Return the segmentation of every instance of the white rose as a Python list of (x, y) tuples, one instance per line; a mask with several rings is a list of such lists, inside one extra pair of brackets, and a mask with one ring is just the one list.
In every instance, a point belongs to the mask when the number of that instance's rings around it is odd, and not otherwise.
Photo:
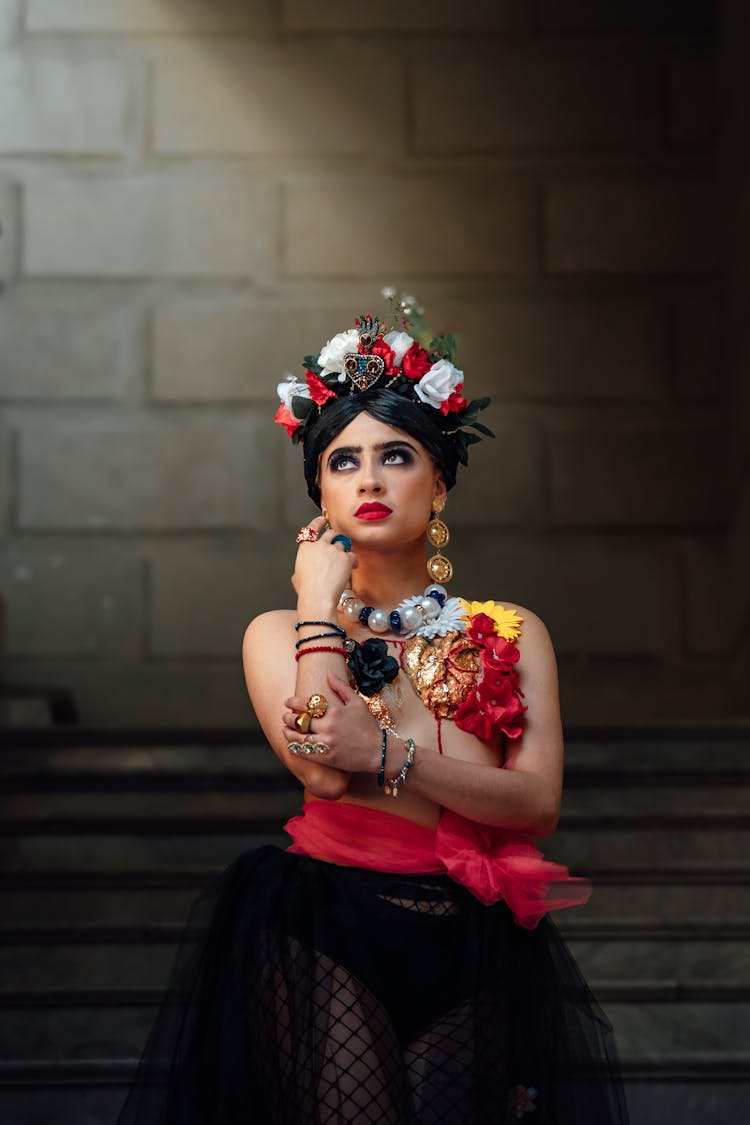
[(284, 381), (280, 382), (277, 386), (277, 393), (281, 401), (289, 411), (299, 421), (303, 421), (294, 414), (292, 406), (292, 400), (295, 396), (300, 397), (311, 398), (311, 393), (307, 384), (296, 379), (295, 375), (289, 374)]
[(464, 374), (449, 361), (445, 359), (440, 359), (428, 370), (415, 386), (415, 392), (422, 402), (426, 403), (438, 409), (464, 381)]
[(323, 347), (318, 357), (318, 363), (322, 369), (322, 376), (333, 372), (344, 373), (344, 355), (349, 352), (356, 352), (359, 338), (359, 334), (356, 327), (337, 334)]
[(413, 338), (405, 332), (401, 331), (391, 331), (384, 336), (384, 342), (394, 351), (394, 361), (396, 365), (401, 366), (404, 356), (414, 342)]

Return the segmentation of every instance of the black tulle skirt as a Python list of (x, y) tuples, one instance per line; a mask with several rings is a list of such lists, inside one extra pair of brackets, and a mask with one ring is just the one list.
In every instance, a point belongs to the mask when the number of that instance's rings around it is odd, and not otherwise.
[(242, 855), (196, 904), (165, 1003), (153, 1029), (118, 1125), (336, 1125), (347, 1122), (408, 1125), (478, 1125), (527, 1121), (532, 1125), (623, 1125), (628, 1119), (609, 1026), (552, 921), (545, 918), (534, 931), (516, 926), (504, 902), (485, 907), (446, 876), (388, 874), (336, 865), (266, 847)]

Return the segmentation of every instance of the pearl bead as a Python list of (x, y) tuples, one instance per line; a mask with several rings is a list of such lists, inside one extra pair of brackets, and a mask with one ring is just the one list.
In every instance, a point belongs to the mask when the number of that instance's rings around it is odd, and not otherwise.
[(435, 599), (430, 597), (426, 597), (420, 601), (420, 605), (423, 610), (428, 621), (433, 621), (440, 615), (441, 607)]
[(343, 616), (349, 621), (353, 623), (359, 621), (359, 615), (365, 604), (360, 598), (352, 597), (345, 602), (343, 609)]
[(383, 633), (389, 630), (390, 626), (389, 616), (388, 612), (382, 609), (374, 609), (368, 619), (368, 625), (371, 630), (376, 633)]
[(425, 595), (430, 595), (433, 591), (441, 595), (445, 598), (447, 598), (448, 594), (446, 587), (438, 583), (434, 583), (427, 587), (425, 591)]
[(340, 597), (338, 603), (338, 609), (342, 610), (346, 601), (351, 598), (355, 597), (353, 590), (348, 588), (343, 591)]
[(400, 611), (403, 631), (410, 632), (419, 627), (423, 621), (423, 614), (418, 606), (410, 606)]

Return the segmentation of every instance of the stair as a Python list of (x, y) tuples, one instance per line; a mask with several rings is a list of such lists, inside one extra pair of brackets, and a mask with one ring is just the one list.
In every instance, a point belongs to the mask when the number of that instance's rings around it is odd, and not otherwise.
[[(243, 850), (264, 842), (285, 843), (280, 825), (299, 808), (299, 790), (268, 749), (241, 736), (203, 735), (188, 741), (158, 736), (49, 731), (16, 736), (0, 752), (0, 1119), (6, 1125), (110, 1125), (114, 1120), (154, 1014), (191, 901), (204, 883)], [(750, 1077), (750, 728), (728, 730), (580, 730), (568, 732), (565, 808), (558, 834), (544, 846), (547, 855), (594, 879), (595, 891), (589, 904), (557, 916), (582, 969), (614, 1024), (626, 1074), (633, 1125), (694, 1124), (746, 1120)]]

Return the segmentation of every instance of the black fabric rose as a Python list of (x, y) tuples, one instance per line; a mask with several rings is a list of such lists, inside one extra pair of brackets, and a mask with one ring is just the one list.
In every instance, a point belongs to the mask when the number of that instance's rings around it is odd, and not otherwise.
[(386, 643), (379, 639), (373, 638), (355, 646), (348, 657), (347, 664), (360, 692), (369, 697), (381, 691), (385, 683), (390, 683), (397, 677), (399, 670), (399, 663), (389, 655)]

